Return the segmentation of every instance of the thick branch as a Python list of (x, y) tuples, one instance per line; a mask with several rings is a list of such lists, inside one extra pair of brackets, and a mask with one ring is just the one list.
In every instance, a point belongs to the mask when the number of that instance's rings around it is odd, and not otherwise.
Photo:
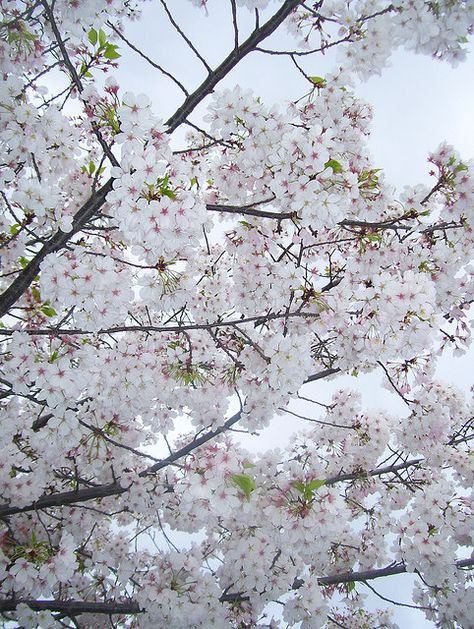
[[(128, 491), (117, 482), (68, 492), (62, 492), (43, 496), (33, 503), (22, 507), (17, 507), (6, 504), (0, 505), (0, 518), (5, 518), (19, 513), (51, 507), (67, 505), (124, 493)], [(168, 457), (141, 472), (142, 477), (153, 473), (171, 464), (225, 431), (238, 422), (241, 417), (242, 409), (227, 420), (219, 427), (204, 434), (200, 437), (194, 439), (185, 446)], [(307, 382), (318, 380), (333, 372), (333, 370), (325, 370), (308, 378)]]
[(79, 601), (75, 600), (42, 600), (20, 599), (0, 600), (0, 612), (9, 612), (14, 611), (19, 604), (25, 604), (35, 611), (48, 610), (54, 612), (59, 612), (70, 617), (83, 613), (104, 614), (136, 614), (142, 612), (137, 602), (133, 601), (124, 603), (112, 602)]
[(196, 90), (186, 98), (181, 106), (166, 123), (169, 132), (173, 132), (177, 127), (181, 125), (188, 116), (205, 97), (213, 92), (216, 85), (248, 54), (253, 51), (258, 44), (272, 34), (291, 13), (300, 4), (302, 0), (286, 0), (278, 11), (264, 24), (260, 27), (255, 29), (249, 37), (238, 47), (233, 49), (227, 57), (215, 70), (210, 73)]
[[(404, 563), (399, 562), (383, 568), (357, 572), (351, 572), (323, 577), (318, 578), (319, 585), (334, 585), (358, 581), (366, 581), (388, 576), (404, 573), (408, 572)], [(462, 560), (456, 561), (456, 568), (462, 568), (474, 566), (474, 559), (466, 559)]]
[(361, 479), (369, 477), (381, 476), (382, 475), (392, 473), (412, 467), (416, 466), (425, 460), (421, 458), (412, 459), (400, 464), (378, 468), (376, 468), (367, 472), (363, 471), (350, 473), (342, 473), (326, 479), (325, 485), (332, 485), (339, 482), (350, 480)]
[[(5, 517), (19, 513), (51, 507), (67, 505), (105, 497), (115, 495), (119, 495), (126, 492), (127, 488), (122, 487), (117, 481), (106, 485), (102, 485), (68, 492), (57, 493), (43, 496), (33, 503), (24, 507), (11, 507), (7, 505), (0, 506), (0, 518)], [(138, 476), (143, 477), (152, 474), (168, 466), (210, 440), (227, 430), (233, 425), (238, 422), (241, 417), (241, 410), (225, 422), (220, 427), (205, 433), (200, 437), (193, 440), (185, 446), (173, 453), (168, 457), (142, 471)]]
[(119, 495), (126, 492), (127, 488), (122, 487), (118, 482), (86, 488), (74, 491), (55, 493), (43, 496), (33, 503), (22, 507), (9, 506), (5, 504), (0, 506), (0, 518), (6, 517), (20, 513), (53, 507), (64, 506), (80, 502), (103, 498), (108, 496)]
[(64, 247), (74, 234), (80, 231), (85, 225), (100, 209), (104, 203), (107, 195), (112, 189), (112, 179), (111, 179), (88, 199), (88, 200), (78, 211), (74, 217), (72, 231), (67, 233), (60, 230), (48, 241), (16, 278), (12, 283), (0, 296), (0, 317), (5, 315), (30, 285), (39, 272), (41, 263), (48, 254), (56, 252)]
[(304, 384), (316, 381), (325, 378), (329, 376), (340, 372), (341, 370), (338, 368), (329, 368), (327, 369), (322, 371), (316, 374), (310, 375), (307, 379)]
[(396, 230), (409, 230), (413, 228), (412, 226), (401, 224), (398, 222), (412, 217), (402, 216), (390, 220), (375, 222), (368, 222), (360, 220), (344, 219), (337, 224), (342, 227), (359, 227), (364, 229), (375, 230), (391, 229)]
[(188, 444), (165, 459), (151, 466), (144, 471), (140, 473), (140, 476), (145, 476), (156, 472), (171, 464), (177, 460), (190, 453), (197, 448), (227, 430), (241, 419), (242, 410), (241, 410), (231, 417), (219, 427), (206, 433), (200, 437), (192, 441)]
[(282, 212), (282, 213), (260, 210), (252, 207), (244, 206), (218, 205), (207, 204), (206, 209), (210, 211), (254, 216), (262, 218), (269, 218), (278, 220), (291, 219), (297, 219), (298, 217), (297, 212)]
[[(408, 572), (403, 562), (395, 562), (384, 568), (361, 571), (348, 572), (344, 573), (320, 577), (318, 577), (318, 584), (325, 586), (338, 585), (356, 582), (364, 582), (380, 578)], [(228, 593), (220, 597), (220, 601), (234, 602), (247, 601), (249, 597), (242, 592), (238, 593)], [(474, 564), (474, 559), (457, 560), (455, 564), (458, 569), (471, 568)], [(297, 590), (304, 585), (304, 579), (296, 578), (292, 585), (292, 590)]]

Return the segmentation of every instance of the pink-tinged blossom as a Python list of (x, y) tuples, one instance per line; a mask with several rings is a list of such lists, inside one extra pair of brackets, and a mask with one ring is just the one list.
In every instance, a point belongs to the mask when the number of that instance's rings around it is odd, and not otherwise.
[[(273, 105), (249, 89), (206, 82), (203, 130), (195, 123), (194, 96), (184, 98), (189, 134), (172, 133), (183, 121), (179, 109), (172, 118), (160, 98), (131, 90), (109, 74), (126, 58), (127, 21), (137, 18), (142, 2), (60, 0), (38, 3), (14, 0), (2, 3), (0, 142), (3, 215), (0, 219), (2, 304), (7, 303), (2, 325), (0, 505), (1, 610), (21, 600), (41, 600), (52, 609), (34, 611), (22, 603), (4, 619), (26, 627), (56, 627), (55, 607), (75, 601), (100, 608), (98, 613), (80, 613), (78, 624), (138, 628), (320, 627), (396, 627), (387, 610), (367, 611), (358, 571), (408, 571), (420, 577), (413, 596), (430, 620), (444, 626), (468, 627), (473, 615), (469, 570), (472, 566), (472, 400), (454, 385), (436, 378), (439, 358), (467, 351), (472, 337), (474, 165), (445, 142), (428, 155), (429, 183), (395, 191), (368, 151), (373, 109), (356, 95), (354, 76), (379, 74), (399, 46), (456, 63), (464, 57), (464, 38), (472, 32), (473, 3), (445, 1), (326, 0), (322, 3), (235, 0), (234, 58), (242, 53), (236, 25), (249, 9), (263, 26), (268, 15), (292, 8), (285, 23), (300, 53), (337, 46), (340, 66), (324, 77), (306, 76), (300, 55), (293, 55), (308, 93), (291, 104)], [(375, 408), (347, 384), (349, 377), (374, 372), (403, 410)], [(297, 432), (287, 446), (255, 454), (250, 438), (270, 425), (276, 415)], [(331, 397), (310, 387), (311, 382), (341, 376), (347, 380)], [(118, 604), (127, 611), (109, 616), (106, 606)], [(195, 17), (206, 0), (191, 0)]]

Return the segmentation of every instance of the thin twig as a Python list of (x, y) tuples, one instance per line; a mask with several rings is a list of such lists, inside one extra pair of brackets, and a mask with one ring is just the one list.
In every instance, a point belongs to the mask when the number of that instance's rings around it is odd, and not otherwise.
[(103, 429), (89, 424), (80, 419), (77, 421), (83, 426), (89, 430), (95, 435), (117, 447), (124, 449), (133, 453), (134, 455), (152, 460), (156, 462), (161, 460), (153, 456), (139, 451), (131, 447), (124, 444), (118, 442), (111, 438), (105, 433)]
[(433, 611), (433, 608), (425, 606), (420, 606), (399, 602), (384, 596), (375, 590), (370, 584), (365, 581), (361, 582), (374, 593), (378, 597), (382, 600), (388, 602), (397, 606), (405, 607), (413, 609)]
[(213, 72), (210, 66), (191, 41), (182, 30), (174, 19), (165, 1), (166, 0), (160, 0), (169, 20), (178, 33), (197, 57), (202, 63), (210, 75)]
[(237, 13), (236, 0), (230, 0), (231, 4), (232, 15), (232, 19), (234, 32), (234, 49), (237, 49), (239, 45), (239, 34), (237, 18)]
[(393, 380), (388, 370), (385, 366), (381, 361), (377, 361), (377, 364), (379, 364), (385, 373), (386, 376), (390, 384), (395, 391), (408, 406), (411, 404), (415, 403), (415, 400), (412, 400), (408, 398), (406, 398), (396, 385)]
[(315, 423), (327, 426), (345, 429), (354, 430), (357, 428), (353, 425), (343, 425), (316, 419), (307, 417), (294, 412), (279, 406), (278, 410), (282, 411), (298, 418)]
[(142, 51), (128, 40), (118, 28), (114, 24), (107, 20), (107, 25), (114, 31), (121, 40), (129, 46), (129, 48), (135, 52), (148, 63), (153, 67), (159, 71), (165, 76), (172, 80), (180, 89), (187, 97), (189, 94), (188, 90), (184, 86), (173, 74), (167, 71), (161, 66), (155, 62)]

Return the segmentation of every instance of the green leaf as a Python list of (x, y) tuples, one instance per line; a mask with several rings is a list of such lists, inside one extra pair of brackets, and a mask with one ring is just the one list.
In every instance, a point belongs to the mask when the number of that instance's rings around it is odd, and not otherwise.
[(381, 242), (382, 240), (382, 235), (378, 233), (374, 232), (367, 234), (363, 237), (370, 242)]
[(24, 270), (29, 263), (29, 260), (24, 256), (21, 256), (19, 259), (20, 266), (21, 266)]
[(112, 44), (107, 44), (107, 45), (104, 52), (104, 57), (110, 60), (112, 60), (120, 58), (121, 56), (117, 51), (117, 46)]
[(41, 301), (40, 292), (37, 288), (33, 287), (31, 290), (33, 296), (36, 301), (39, 302)]
[(430, 266), (429, 262), (427, 261), (423, 261), (419, 263), (418, 269), (420, 272), (431, 273), (433, 269)]
[(242, 490), (248, 500), (250, 497), (251, 493), (255, 490), (256, 486), (254, 479), (247, 475), (241, 474), (236, 474), (231, 476), (231, 480), (236, 486)]
[(92, 77), (92, 74), (88, 71), (87, 66), (83, 61), (80, 68), (80, 73), (81, 77), (85, 77), (90, 78)]
[(313, 499), (313, 495), (315, 491), (325, 484), (325, 480), (314, 479), (305, 484), (302, 481), (296, 480), (291, 483), (293, 487), (299, 491), (302, 495), (305, 501), (309, 502)]
[(57, 358), (59, 354), (58, 355), (58, 351), (54, 351), (50, 356), (48, 360), (49, 363), (53, 363)]
[(307, 484), (307, 489), (312, 493), (320, 488), (326, 484), (325, 480), (314, 479)]
[(333, 171), (333, 173), (341, 173), (343, 170), (342, 166), (337, 160), (331, 159), (325, 163), (325, 168), (331, 168)]
[(312, 83), (316, 85), (318, 87), (323, 87), (326, 85), (326, 81), (323, 77), (317, 76), (311, 76), (307, 77), (312, 81)]
[(378, 177), (377, 173), (381, 172), (382, 170), (381, 168), (378, 168), (374, 169), (363, 171), (362, 170), (358, 177), (359, 184), (368, 180), (372, 180), (376, 182), (378, 182)]
[(91, 160), (89, 163), (88, 171), (91, 176), (94, 172), (96, 167), (94, 162)]
[(347, 590), (348, 593), (352, 592), (355, 589), (356, 585), (354, 581), (351, 581), (346, 584)]
[(46, 305), (43, 305), (40, 310), (41, 310), (42, 313), (49, 317), (55, 316), (57, 314), (55, 310), (55, 309), (50, 306)]
[(12, 235), (16, 235), (20, 230), (20, 225), (18, 224), (12, 224), (10, 227), (10, 232)]
[(96, 30), (95, 29), (91, 29), (88, 34), (88, 39), (90, 43), (94, 46), (97, 44), (98, 38), (98, 34)]
[(33, 33), (31, 33), (27, 31), (25, 31), (23, 36), (25, 41), (35, 41), (37, 40), (37, 36)]
[(304, 495), (306, 487), (306, 486), (302, 481), (296, 480), (291, 483), (291, 484), (294, 488), (298, 490), (300, 493)]
[(176, 193), (171, 190), (167, 188), (160, 188), (160, 192), (162, 195), (174, 200), (174, 199), (178, 198), (177, 197)]
[(98, 33), (99, 44), (101, 48), (105, 47), (107, 40), (107, 38), (105, 33), (101, 28)]
[(243, 468), (246, 469), (251, 469), (256, 467), (256, 465), (250, 462), (244, 462), (243, 464)]

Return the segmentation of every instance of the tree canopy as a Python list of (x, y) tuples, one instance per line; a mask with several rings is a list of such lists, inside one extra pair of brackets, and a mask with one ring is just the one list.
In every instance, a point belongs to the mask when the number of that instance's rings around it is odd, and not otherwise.
[[(471, 448), (474, 408), (470, 392), (436, 377), (436, 363), (451, 351), (461, 355), (470, 346), (473, 291), (474, 164), (445, 142), (428, 155), (431, 183), (396, 190), (367, 150), (373, 109), (358, 97), (353, 78), (381, 73), (398, 47), (453, 65), (463, 60), (474, 23), (474, 3), (469, 0), (225, 0), (232, 38), (217, 64), (200, 51), (176, 17), (176, 2), (157, 0), (161, 23), (202, 66), (202, 80), (168, 70), (159, 38), (151, 55), (128, 32), (148, 3), (139, 0), (2, 0), (0, 29), (1, 263), (0, 268), (2, 448), (0, 462), (0, 612), (6, 627), (228, 628), (291, 627), (313, 629), (396, 627), (395, 605), (418, 609), (439, 627), (471, 627), (474, 615), (471, 500), (474, 471)], [(295, 102), (271, 103), (244, 86), (227, 87), (233, 72), (250, 55), (287, 58), (308, 87)], [(312, 398), (310, 383), (377, 372), (405, 410), (366, 408), (356, 389), (340, 388), (327, 404)], [(238, 432), (259, 433), (279, 413), (306, 422), (285, 447), (256, 452), (245, 448)], [(113, 74), (132, 58), (132, 70), (150, 81), (159, 76), (181, 100), (174, 112), (127, 87)], [(415, 576), (411, 603), (379, 594), (377, 582), (406, 572)], [(336, 49), (334, 70), (320, 77), (308, 72), (308, 61)], [(216, 2), (187, 0), (188, 12), (205, 28)], [(370, 591), (380, 598), (379, 610), (365, 600)], [(278, 33), (293, 44), (279, 48)]]

